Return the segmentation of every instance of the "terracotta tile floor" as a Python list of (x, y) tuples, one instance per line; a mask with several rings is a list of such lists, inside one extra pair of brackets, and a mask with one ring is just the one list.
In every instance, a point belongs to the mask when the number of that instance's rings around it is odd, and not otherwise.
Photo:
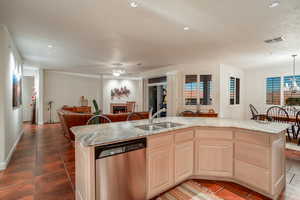
[(0, 173), (0, 199), (11, 200), (15, 200), (20, 199), (24, 200), (35, 199), (40, 200), (61, 199), (65, 200), (74, 199), (75, 169), (75, 154), (74, 149), (68, 140), (62, 135), (60, 124), (38, 126), (26, 125), (25, 123), (24, 128), (25, 132), (19, 143), (15, 152), (7, 169)]
[[(11, 200), (15, 200), (19, 199), (26, 200), (32, 199), (41, 200), (63, 200), (74, 199), (75, 181), (75, 160), (74, 149), (67, 139), (62, 134), (61, 126), (58, 124), (40, 126), (24, 125), (25, 132), (16, 150), (8, 167), (5, 171), (0, 171), (0, 199)], [(197, 180), (210, 189), (218, 196), (226, 200), (264, 200), (268, 199), (248, 189), (233, 183), (218, 181), (213, 181)], [(280, 198), (282, 200), (300, 200), (300, 152), (287, 150), (287, 186)]]

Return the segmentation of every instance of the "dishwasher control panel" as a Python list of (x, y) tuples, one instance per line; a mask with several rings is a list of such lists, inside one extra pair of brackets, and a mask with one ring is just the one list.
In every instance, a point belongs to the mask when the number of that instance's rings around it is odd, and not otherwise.
[(141, 138), (143, 139), (131, 140), (133, 141), (122, 142), (114, 144), (105, 145), (103, 146), (95, 147), (95, 159), (99, 159), (103, 158), (120, 154), (124, 153), (141, 149), (146, 148), (146, 138)]

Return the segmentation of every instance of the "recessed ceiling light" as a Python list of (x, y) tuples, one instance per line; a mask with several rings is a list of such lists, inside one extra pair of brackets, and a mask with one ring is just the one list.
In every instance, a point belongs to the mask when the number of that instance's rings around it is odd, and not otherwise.
[(120, 75), (120, 73), (118, 72), (113, 72), (113, 76), (119, 77)]
[(53, 45), (49, 44), (48, 47), (49, 48), (53, 48)]
[(130, 6), (134, 8), (138, 7), (138, 6), (137, 2), (133, 1), (131, 3), (130, 1)]
[(279, 6), (280, 2), (277, 0), (272, 1), (269, 5), (269, 8), (273, 8)]
[(184, 27), (185, 32), (186, 31), (191, 29), (188, 27)]
[(119, 77), (120, 75), (125, 73), (125, 70), (119, 69), (114, 69), (112, 73), (113, 75), (114, 76)]

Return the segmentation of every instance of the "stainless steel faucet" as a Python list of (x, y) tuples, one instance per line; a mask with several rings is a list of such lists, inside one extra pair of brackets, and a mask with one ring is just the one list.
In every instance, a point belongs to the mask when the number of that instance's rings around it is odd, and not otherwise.
[(153, 109), (152, 107), (149, 112), (149, 124), (152, 124), (155, 117), (161, 113), (164, 112), (166, 112), (166, 108), (161, 109), (157, 111), (157, 112), (152, 115)]

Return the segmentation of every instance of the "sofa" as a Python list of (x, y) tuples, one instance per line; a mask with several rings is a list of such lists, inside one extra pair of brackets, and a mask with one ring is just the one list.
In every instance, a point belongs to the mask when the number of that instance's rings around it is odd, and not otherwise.
[[(74, 141), (75, 137), (70, 128), (76, 126), (86, 125), (87, 121), (94, 115), (90, 113), (81, 113), (73, 112), (68, 110), (64, 110), (63, 108), (57, 111), (63, 130), (64, 135), (72, 141)], [(115, 122), (126, 121), (128, 116), (131, 113), (123, 113), (119, 114), (103, 114), (107, 117), (113, 122)], [(142, 119), (147, 119), (149, 113), (147, 112), (138, 112)], [(140, 119), (136, 116), (132, 116), (132, 120), (136, 120)]]

